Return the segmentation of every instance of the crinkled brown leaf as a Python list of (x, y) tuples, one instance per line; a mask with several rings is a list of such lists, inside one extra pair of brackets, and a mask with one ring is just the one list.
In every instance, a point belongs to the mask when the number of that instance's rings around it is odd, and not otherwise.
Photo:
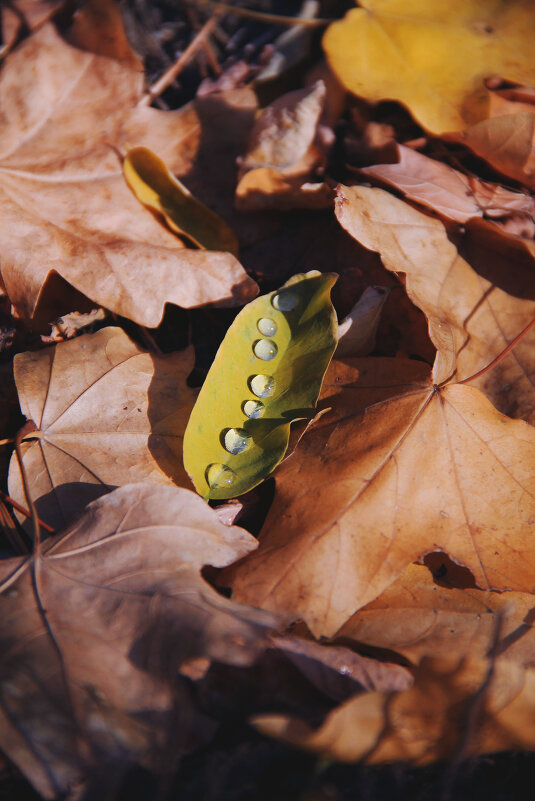
[[(24, 443), (24, 463), (28, 473), (29, 489), (43, 519), (59, 531), (77, 515), (89, 501), (117, 486), (134, 481), (146, 481), (192, 487), (182, 467), (182, 436), (197, 393), (186, 385), (186, 379), (193, 366), (193, 349), (165, 356), (153, 356), (139, 349), (121, 329), (110, 327), (40, 351), (20, 354), (15, 359), (15, 374), (22, 412), (38, 426), (30, 442)], [(18, 502), (25, 503), (18, 465), (13, 457), (9, 479), (10, 493)]]
[(407, 197), (436, 211), (440, 216), (459, 222), (465, 222), (474, 217), (506, 217), (514, 213), (521, 213), (532, 216), (535, 212), (535, 201), (530, 195), (509, 190), (497, 184), (482, 181), (476, 177), (467, 175), (441, 162), (432, 159), (408, 147), (397, 145), (398, 162), (391, 164), (379, 164), (363, 168), (362, 172), (392, 185), (401, 191)]
[(319, 127), (325, 100), (326, 90), (324, 82), (320, 80), (310, 87), (289, 92), (276, 100), (262, 112), (254, 126), (248, 151), (240, 161), (239, 182), (236, 191), (236, 206), (245, 210), (259, 209), (324, 208), (332, 205), (332, 192), (321, 180), (317, 180), (318, 172), (326, 166), (326, 145)]
[(60, 536), (50, 538), (30, 556), (0, 562), (2, 609), (0, 632), (0, 747), (47, 799), (57, 797), (77, 783), (88, 781), (104, 795), (133, 760), (168, 768), (180, 754), (211, 732), (183, 683), (176, 677), (189, 663), (201, 657), (237, 665), (250, 664), (267, 645), (266, 630), (278, 622), (269, 613), (240, 606), (217, 595), (198, 574), (203, 565), (224, 566), (255, 548), (255, 539), (242, 529), (222, 525), (213, 511), (193, 493), (183, 489), (132, 484), (92, 503), (78, 522)]
[(229, 572), (236, 599), (268, 608), (287, 610), (304, 618), (316, 636), (331, 635), (359, 608), (380, 595), (413, 561), (439, 549), (470, 570), (479, 588), (530, 591), (533, 586), (535, 503), (535, 430), (522, 420), (514, 421), (500, 414), (476, 388), (452, 383), (440, 388), (425, 383), (425, 365), (403, 360), (350, 360), (338, 367), (334, 361), (326, 380), (325, 402), (335, 410), (333, 415), (324, 414), (302, 439), (298, 448), (277, 471), (275, 499), (260, 535), (260, 550)]
[[(428, 318), (430, 336), (438, 350), (433, 373), (434, 383), (440, 383), (453, 376), (460, 381), (482, 369), (502, 352), (535, 316), (535, 285), (531, 256), (520, 263), (517, 255), (511, 265), (512, 254), (505, 243), (500, 247), (495, 236), (491, 246), (483, 250), (473, 247), (469, 255), (475, 267), (462, 257), (447, 235), (443, 223), (417, 210), (383, 190), (364, 187), (339, 187), (336, 214), (342, 226), (364, 246), (379, 252), (386, 269), (405, 275), (407, 294)], [(531, 332), (500, 363), (498, 369), (482, 376), (473, 385), (481, 388), (501, 411), (535, 422), (535, 333)]]
[[(200, 110), (190, 106), (175, 112), (164, 112), (136, 105), (142, 96), (142, 73), (140, 63), (129, 48), (114, 14), (105, 29), (98, 28), (98, 42), (79, 21), (72, 37), (78, 46), (68, 44), (50, 23), (28, 39), (6, 60), (0, 79), (2, 129), (0, 134), (1, 280), (20, 315), (33, 316), (50, 276), (57, 272), (93, 301), (152, 328), (160, 322), (167, 301), (187, 308), (220, 301), (228, 305), (246, 302), (256, 294), (258, 288), (231, 254), (184, 249), (175, 235), (137, 203), (123, 180), (120, 155), (127, 146), (144, 145), (157, 151), (175, 173), (186, 179), (199, 148), (206, 121), (199, 118)], [(244, 122), (242, 111), (255, 108), (252, 93), (246, 90), (211, 104), (214, 112)], [(87, 43), (100, 49), (96, 54), (87, 49)], [(79, 14), (90, 14), (90, 7)]]

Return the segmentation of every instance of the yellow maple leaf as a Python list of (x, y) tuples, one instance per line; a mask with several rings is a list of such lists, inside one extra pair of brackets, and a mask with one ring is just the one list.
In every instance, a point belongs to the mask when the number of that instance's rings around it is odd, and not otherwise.
[(406, 105), (420, 124), (433, 133), (461, 130), (488, 117), (488, 93), (484, 84), (487, 77), (498, 75), (511, 81), (531, 85), (535, 82), (535, 64), (532, 57), (532, 45), (535, 32), (535, 5), (528, 0), (454, 0), (446, 4), (439, 0), (431, 0), (424, 4), (419, 0), (361, 0), (360, 8), (351, 10), (345, 18), (328, 27), (323, 43), (330, 66), (347, 89), (371, 101), (394, 99)]

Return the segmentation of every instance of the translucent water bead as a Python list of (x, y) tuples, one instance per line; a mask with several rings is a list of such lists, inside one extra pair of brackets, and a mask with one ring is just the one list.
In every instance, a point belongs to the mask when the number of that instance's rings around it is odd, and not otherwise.
[(205, 474), (208, 485), (211, 489), (224, 488), (232, 484), (235, 478), (235, 474), (233, 470), (227, 466), (220, 463), (213, 463), (208, 466)]
[(257, 323), (257, 327), (259, 331), (262, 335), (270, 337), (274, 336), (277, 331), (277, 325), (273, 319), (269, 318), (260, 318)]
[(251, 439), (250, 435), (243, 429), (235, 428), (231, 428), (224, 434), (224, 448), (230, 453), (234, 455), (241, 453), (248, 447)]
[(273, 377), (259, 374), (252, 377), (249, 381), (249, 386), (252, 392), (259, 398), (271, 397), (275, 391), (275, 380)]
[(280, 311), (290, 311), (296, 308), (299, 302), (299, 298), (296, 292), (289, 290), (285, 290), (278, 293), (273, 297), (272, 302), (273, 307)]
[(253, 350), (256, 357), (266, 361), (271, 360), (277, 355), (278, 351), (277, 345), (272, 341), (265, 339), (261, 339), (254, 343)]
[(251, 419), (255, 419), (259, 418), (263, 416), (265, 412), (265, 406), (261, 401), (257, 400), (247, 400), (242, 405), (242, 409), (245, 415)]

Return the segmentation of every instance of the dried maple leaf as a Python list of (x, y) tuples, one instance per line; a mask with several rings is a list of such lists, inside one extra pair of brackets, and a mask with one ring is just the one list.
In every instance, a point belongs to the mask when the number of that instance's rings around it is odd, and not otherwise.
[(346, 761), (364, 760), (373, 763), (409, 761), (419, 764), (452, 757), (463, 758), (482, 753), (502, 750), (535, 749), (535, 671), (531, 668), (527, 670), (508, 660), (492, 661), (483, 657), (461, 658), (450, 655), (440, 658), (425, 658), (415, 670), (415, 684), (409, 689), (399, 693), (369, 693), (350, 700), (331, 713), (321, 728), (315, 731), (301, 721), (274, 715), (257, 717), (256, 726), (265, 733), (320, 753), (330, 759)]
[[(473, 246), (470, 255), (475, 270), (448, 238), (443, 223), (428, 216), (382, 190), (364, 187), (339, 187), (336, 209), (337, 217), (342, 226), (364, 246), (379, 252), (386, 269), (405, 275), (408, 296), (428, 317), (430, 336), (438, 351), (433, 372), (433, 381), (438, 384), (453, 377), (461, 381), (482, 369), (502, 352), (535, 316), (535, 287), (531, 257), (525, 268), (518, 262), (511, 270), (511, 250), (494, 240), (484, 251)], [(482, 389), (501, 411), (535, 423), (535, 362), (533, 358), (535, 333), (531, 332), (500, 363), (496, 369), (482, 376), (473, 385)]]
[(344, 86), (356, 94), (373, 101), (394, 99), (404, 103), (423, 126), (434, 133), (457, 131), (488, 116), (488, 93), (483, 79), (497, 74), (514, 82), (533, 85), (535, 77), (531, 48), (535, 19), (534, 7), (523, 0), (500, 0), (486, 4), (473, 0), (456, 0), (446, 6), (439, 0), (423, 4), (418, 0), (361, 0), (360, 8), (349, 11), (345, 18), (327, 28), (323, 43), (329, 63)]
[[(144, 145), (157, 151), (173, 171), (183, 176), (191, 171), (206, 126), (215, 120), (200, 119), (200, 108), (187, 107), (177, 112), (163, 112), (137, 105), (143, 92), (141, 64), (128, 46), (116, 12), (98, 17), (91, 4), (80, 13), (71, 36), (76, 45), (68, 44), (49, 23), (8, 56), (0, 77), (0, 115), (3, 121), (0, 134), (1, 282), (21, 315), (33, 316), (51, 276), (58, 273), (92, 301), (150, 327), (159, 324), (167, 301), (188, 307), (217, 302), (230, 305), (247, 301), (256, 294), (258, 288), (231, 254), (185, 249), (175, 235), (140, 206), (124, 182), (119, 154), (127, 146)], [(234, 120), (235, 136), (244, 124), (244, 110), (254, 110), (253, 94), (246, 90), (211, 105), (221, 127), (221, 109)]]
[[(426, 566), (413, 564), (377, 599), (358, 611), (336, 634), (347, 642), (351, 640), (396, 652), (416, 664), (424, 657), (447, 657), (453, 653), (460, 658), (469, 656), (483, 658), (487, 655), (495, 633), (499, 626), (500, 639), (494, 649), (495, 655), (523, 666), (531, 666), (535, 661), (535, 630), (533, 626), (534, 595), (526, 593), (507, 592), (499, 593), (484, 591), (470, 586), (462, 588), (448, 585), (448, 568), (442, 569), (445, 575), (436, 580)], [(443, 555), (436, 553), (437, 561)]]
[(257, 543), (245, 530), (220, 524), (214, 511), (193, 493), (183, 489), (132, 484), (92, 503), (78, 522), (60, 536), (48, 539), (30, 556), (0, 562), (0, 592), (3, 600), (0, 634), (0, 747), (47, 799), (73, 790), (73, 784), (86, 781), (107, 794), (132, 761), (171, 766), (180, 754), (206, 736), (206, 718), (200, 715), (178, 671), (201, 658), (237, 665), (249, 665), (267, 645), (266, 631), (278, 622), (270, 613), (242, 607), (217, 595), (198, 574), (203, 565), (224, 566), (250, 551)]
[[(121, 329), (110, 327), (40, 351), (20, 354), (15, 359), (15, 374), (22, 411), (38, 427), (23, 448), (23, 460), (28, 472), (29, 488), (42, 519), (60, 531), (87, 503), (116, 486), (134, 481), (147, 481), (192, 487), (182, 467), (182, 439), (186, 424), (197, 393), (185, 383), (193, 365), (193, 349), (166, 356), (154, 356), (140, 350)], [(17, 462), (12, 460), (9, 479), (10, 493), (23, 504), (24, 496)]]
[(323, 415), (300, 441), (299, 447), (277, 470), (275, 499), (260, 535), (260, 550), (229, 571), (235, 599), (272, 609), (285, 609), (304, 618), (316, 636), (333, 634), (358, 609), (380, 595), (414, 561), (433, 551), (444, 550), (455, 562), (469, 568), (478, 586), (486, 589), (531, 591), (533, 584), (535, 505), (535, 480), (533, 472), (535, 430), (522, 420), (514, 421), (500, 414), (476, 388), (459, 384), (434, 385), (425, 382), (425, 365), (403, 360), (372, 359), (333, 363), (324, 398), (335, 413)]
[(529, 195), (509, 190), (497, 184), (492, 184), (464, 174), (444, 164), (402, 145), (397, 145), (398, 163), (380, 164), (362, 168), (362, 172), (394, 186), (403, 192), (405, 196), (436, 211), (440, 216), (459, 222), (465, 222), (474, 217), (497, 217), (504, 218), (519, 212), (531, 216), (535, 215), (535, 200)]

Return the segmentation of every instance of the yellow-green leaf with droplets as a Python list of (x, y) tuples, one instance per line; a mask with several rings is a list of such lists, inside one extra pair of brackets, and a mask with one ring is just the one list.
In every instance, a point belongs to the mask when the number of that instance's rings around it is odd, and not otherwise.
[(152, 210), (162, 215), (170, 228), (181, 236), (185, 237), (201, 249), (229, 252), (236, 256), (238, 252), (238, 244), (235, 234), (222, 218), (194, 197), (187, 188), (169, 170), (163, 161), (147, 147), (136, 147), (129, 150), (123, 164), (123, 172), (127, 183), (139, 201)]
[(237, 316), (222, 342), (190, 416), (183, 443), (184, 465), (198, 492), (206, 498), (223, 499), (242, 494), (260, 483), (282, 459), (287, 449), (291, 422), (313, 414), (325, 372), (333, 355), (337, 340), (336, 316), (330, 298), (330, 291), (337, 278), (336, 274), (313, 271), (294, 276), (279, 290), (262, 296), (249, 303)]

